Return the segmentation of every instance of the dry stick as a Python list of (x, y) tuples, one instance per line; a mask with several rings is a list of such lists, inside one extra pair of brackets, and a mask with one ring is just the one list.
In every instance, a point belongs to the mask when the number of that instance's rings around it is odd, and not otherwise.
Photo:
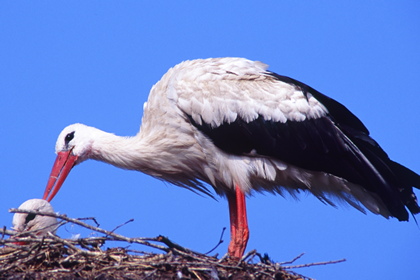
[(226, 227), (223, 227), (221, 235), (219, 239), (219, 241), (214, 248), (213, 248), (209, 251), (204, 254), (207, 255), (211, 253), (212, 252), (224, 242), (223, 237), (224, 233), (226, 229)]
[(98, 228), (100, 225), (97, 221), (95, 217), (85, 217), (83, 218), (77, 218), (77, 220), (91, 220), (95, 223)]
[(4, 239), (5, 232), (7, 231), (6, 226), (3, 226), (2, 235), (1, 234), (1, 239)]
[(257, 253), (258, 252), (254, 249), (255, 250), (252, 250), (247, 253), (242, 257), (240, 261), (243, 262), (244, 262), (248, 259), (246, 258), (252, 257), (250, 258), (254, 257)]
[(127, 221), (120, 225), (119, 225), (112, 230), (110, 231), (113, 233), (118, 229), (123, 226), (129, 223), (134, 221), (134, 219), (131, 219)]
[(290, 261), (282, 262), (278, 264), (282, 265), (287, 264), (291, 264), (295, 262), (297, 260), (301, 258), (305, 253), (302, 253), (300, 254)]
[(322, 262), (318, 262), (306, 264), (298, 265), (288, 266), (284, 266), (281, 268), (287, 269), (291, 269), (302, 268), (321, 265), (326, 265), (339, 263), (344, 262), (347, 260), (345, 259), (339, 259), (341, 260), (328, 261)]
[(195, 252), (180, 245), (176, 243), (175, 243), (168, 238), (164, 236), (160, 235), (157, 238), (157, 240), (163, 243), (169, 247), (171, 249), (175, 249), (175, 250), (184, 252), (189, 253), (200, 254), (196, 252)]
[[(54, 213), (43, 212), (28, 210), (21, 209), (17, 209), (11, 208), (13, 209), (9, 209), (9, 212), (14, 213), (22, 213), (33, 214), (37, 215), (53, 217), (61, 219), (65, 221), (73, 223), (81, 226), (91, 230), (106, 234), (109, 234), (110, 232), (94, 226), (92, 226), (83, 222), (82, 222), (78, 219), (69, 218), (67, 215), (63, 215)], [(117, 234), (113, 234), (116, 236), (120, 236), (117, 238), (124, 237)]]
[(4, 240), (4, 236), (6, 235), (9, 236), (13, 236), (17, 234), (17, 232), (11, 230), (7, 230), (5, 225), (1, 230), (0, 228), (0, 230), (2, 234), (2, 238), (0, 239)]

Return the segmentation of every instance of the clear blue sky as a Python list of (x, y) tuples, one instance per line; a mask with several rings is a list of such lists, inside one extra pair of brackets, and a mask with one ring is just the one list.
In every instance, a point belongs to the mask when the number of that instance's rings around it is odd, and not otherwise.
[[(228, 56), (239, 56), (268, 63), (272, 71), (295, 78), (340, 101), (361, 118), (391, 158), (420, 173), (419, 147), (420, 125), (420, 90), (418, 85), (420, 70), (420, 5), (418, 1), (302, 1), (196, 1), (38, 1), (1, 1), (0, 6), (0, 115), (1, 119), (0, 158), (0, 226), (10, 226), (12, 217), (7, 209), (18, 206), (25, 200), (42, 196), (55, 157), (54, 147), (59, 131), (69, 124), (80, 122), (121, 135), (137, 134), (142, 114), (142, 108), (150, 89), (170, 67), (186, 59)], [(297, 263), (307, 263), (347, 258), (346, 263), (296, 270), (302, 274), (319, 279), (408, 279), (420, 274), (420, 229), (413, 220), (407, 223), (370, 214), (365, 215), (350, 207), (329, 207), (308, 195), (302, 195), (300, 201), (269, 195), (256, 194), (248, 200), (248, 211), (251, 234), (248, 250), (255, 249), (279, 262), (289, 260), (303, 252), (307, 254)], [(227, 203), (223, 198), (216, 201), (164, 183), (137, 172), (121, 170), (99, 162), (87, 161), (73, 170), (53, 202), (55, 210), (73, 217), (96, 217), (103, 228), (110, 230), (131, 218), (136, 220), (116, 232), (131, 237), (151, 237), (162, 234), (195, 251), (206, 252), (216, 244), (223, 228), (229, 225)], [(67, 227), (58, 233), (63, 237), (80, 232), (78, 228)], [(226, 253), (229, 235), (225, 233), (224, 242), (216, 252)]]

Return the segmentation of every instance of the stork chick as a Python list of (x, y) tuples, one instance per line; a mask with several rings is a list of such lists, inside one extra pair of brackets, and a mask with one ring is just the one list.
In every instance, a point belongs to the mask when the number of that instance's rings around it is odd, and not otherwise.
[[(20, 233), (25, 232), (30, 232), (40, 236), (46, 235), (48, 232), (55, 233), (57, 228), (58, 223), (56, 218), (52, 217), (34, 214), (20, 213), (15, 213), (12, 222), (13, 226), (13, 230)], [(53, 207), (51, 205), (48, 201), (41, 199), (30, 199), (21, 204), (18, 209), (23, 210), (28, 210), (49, 213), (54, 213)]]

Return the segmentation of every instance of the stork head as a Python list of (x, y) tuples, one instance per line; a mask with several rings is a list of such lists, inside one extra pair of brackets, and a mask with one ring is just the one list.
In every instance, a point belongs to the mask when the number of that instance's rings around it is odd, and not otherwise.
[[(21, 213), (15, 213), (12, 222), (13, 226), (13, 230), (20, 232), (24, 232), (29, 231), (33, 232), (38, 235), (42, 235), (49, 231), (50, 232), (55, 233), (57, 226), (57, 222), (56, 218), (52, 217), (33, 214)], [(21, 204), (18, 209), (23, 210), (29, 210), (42, 212), (49, 213), (55, 213), (50, 203), (45, 200), (41, 199), (30, 199)]]
[(50, 202), (59, 190), (70, 171), (76, 164), (80, 163), (89, 158), (92, 148), (94, 128), (81, 124), (73, 124), (63, 129), (58, 138), (56, 144), (56, 152), (57, 156), (50, 175), (44, 194), (43, 199), (44, 199)]

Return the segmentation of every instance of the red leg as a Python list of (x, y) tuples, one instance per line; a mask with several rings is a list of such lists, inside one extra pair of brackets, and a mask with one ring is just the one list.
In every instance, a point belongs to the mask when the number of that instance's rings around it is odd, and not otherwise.
[(247, 243), (249, 238), (249, 232), (247, 219), (246, 206), (245, 196), (238, 186), (235, 186), (235, 193), (230, 193), (227, 195), (229, 207), (230, 215), (231, 240), (228, 249), (228, 254), (232, 257), (237, 258), (241, 258), (246, 248)]

